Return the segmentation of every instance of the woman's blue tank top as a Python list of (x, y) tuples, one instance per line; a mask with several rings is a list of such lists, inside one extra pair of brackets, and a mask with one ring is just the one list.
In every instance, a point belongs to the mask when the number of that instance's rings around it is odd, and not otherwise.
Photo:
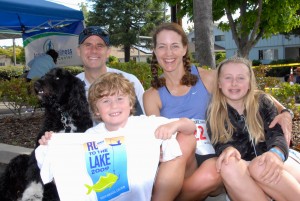
[(196, 85), (191, 87), (187, 94), (180, 96), (174, 96), (167, 90), (166, 86), (159, 88), (158, 90), (162, 104), (162, 107), (160, 111), (160, 115), (169, 118), (180, 118), (184, 117), (192, 119), (201, 119), (206, 120), (206, 111), (209, 104), (211, 98), (210, 94), (205, 87), (200, 77), (198, 70), (196, 66), (192, 66), (191, 73), (197, 75), (198, 79)]

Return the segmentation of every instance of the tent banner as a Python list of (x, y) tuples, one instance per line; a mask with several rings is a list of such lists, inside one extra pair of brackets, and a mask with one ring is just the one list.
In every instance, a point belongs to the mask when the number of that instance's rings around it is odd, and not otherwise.
[(67, 26), (60, 28), (54, 28), (42, 30), (38, 32), (26, 33), (23, 34), (23, 44), (25, 52), (26, 65), (34, 58), (44, 54), (50, 49), (53, 49), (57, 51), (59, 55), (58, 57), (56, 66), (58, 67), (69, 66), (73, 66), (82, 65), (80, 58), (77, 54), (78, 40), (79, 33), (83, 30), (84, 26), (82, 21), (78, 21)]

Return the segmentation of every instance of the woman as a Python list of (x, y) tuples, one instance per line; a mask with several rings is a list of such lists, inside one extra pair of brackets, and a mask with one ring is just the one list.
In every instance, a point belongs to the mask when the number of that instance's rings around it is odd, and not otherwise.
[[(183, 157), (163, 164), (160, 167), (154, 188), (153, 199), (155, 200), (156, 194), (163, 193), (163, 189), (173, 192), (173, 196), (168, 200), (174, 200), (177, 196), (177, 200), (202, 200), (209, 196), (214, 196), (220, 194), (223, 189), (221, 178), (215, 167), (216, 159), (214, 152), (211, 148), (210, 141), (206, 135), (204, 122), (206, 119), (206, 110), (210, 101), (210, 97), (213, 87), (212, 83), (215, 77), (215, 70), (205, 70), (199, 67), (191, 66), (188, 54), (188, 38), (180, 25), (173, 23), (165, 23), (158, 27), (153, 36), (153, 40), (154, 48), (151, 68), (153, 79), (151, 85), (153, 86), (145, 92), (143, 98), (145, 111), (147, 115), (151, 115), (164, 116), (170, 118), (174, 118), (187, 117), (193, 119), (197, 124), (200, 131), (196, 134), (197, 143), (196, 156), (194, 150), (194, 141), (178, 135), (178, 139), (183, 153)], [(291, 117), (288, 112), (284, 112), (274, 119), (271, 126), (274, 126), (276, 122), (280, 123), (288, 139), (290, 139), (291, 127)], [(163, 71), (163, 76), (158, 77), (159, 66)], [(279, 112), (284, 108), (276, 101)], [(171, 183), (172, 188), (168, 187)], [(198, 162), (195, 161), (195, 155)], [(202, 147), (206, 147), (203, 151)]]

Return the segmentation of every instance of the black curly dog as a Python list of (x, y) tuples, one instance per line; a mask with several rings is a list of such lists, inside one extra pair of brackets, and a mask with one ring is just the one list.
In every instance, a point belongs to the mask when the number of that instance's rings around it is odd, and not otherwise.
[[(80, 132), (84, 132), (93, 125), (86, 96), (83, 82), (66, 70), (59, 68), (55, 68), (50, 71), (40, 79), (35, 82), (34, 85), (35, 91), (39, 98), (43, 107), (45, 108), (45, 119), (41, 130), (38, 134), (36, 140), (36, 148), (39, 144), (38, 141), (45, 132), (46, 131), (62, 132), (67, 133)], [(56, 188), (54, 182), (44, 185), (43, 184), (40, 177), (40, 173), (35, 156), (35, 152), (33, 151), (30, 156), (26, 155), (20, 155), (11, 160), (0, 179), (0, 201), (15, 201), (19, 200), (24, 201), (50, 201), (59, 200)]]

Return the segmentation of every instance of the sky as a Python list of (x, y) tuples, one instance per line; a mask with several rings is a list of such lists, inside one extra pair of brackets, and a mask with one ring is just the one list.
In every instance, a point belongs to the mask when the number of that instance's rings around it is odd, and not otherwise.
[[(60, 4), (67, 6), (74, 9), (80, 10), (79, 6), (78, 5), (82, 3), (80, 2), (87, 2), (84, 0), (47, 0), (49, 1)], [(13, 40), (11, 39), (6, 39), (4, 40), (0, 40), (0, 46), (12, 46), (13, 44)], [(186, 31), (188, 27), (187, 20), (185, 17), (183, 20), (183, 27)], [(16, 45), (23, 46), (23, 42), (22, 39), (16, 39), (15, 41)], [(168, 9), (168, 12), (170, 12), (170, 9)]]

